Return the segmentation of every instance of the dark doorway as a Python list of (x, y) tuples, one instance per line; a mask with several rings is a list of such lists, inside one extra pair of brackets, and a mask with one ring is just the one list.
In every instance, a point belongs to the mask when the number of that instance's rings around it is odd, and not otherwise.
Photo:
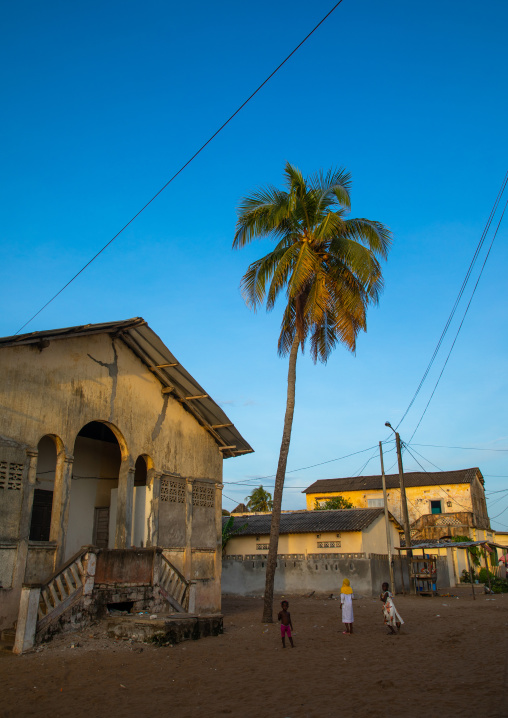
[(49, 435), (41, 437), (38, 446), (38, 452), (36, 474), (36, 485), (33, 502), (29, 536), (29, 540), (36, 541), (50, 541), (52, 508), (55, 484), (55, 478), (57, 455), (56, 438)]
[(105, 507), (95, 508), (93, 539), (93, 545), (99, 548), (108, 548), (109, 538), (109, 525), (110, 507)]
[(30, 529), (29, 540), (34, 541), (49, 541), (51, 521), (53, 496), (53, 492), (39, 489), (35, 489), (34, 494), (31, 523)]
[(434, 514), (441, 514), (442, 512), (441, 500), (432, 500), (431, 502), (430, 500), (431, 509), (431, 513)]

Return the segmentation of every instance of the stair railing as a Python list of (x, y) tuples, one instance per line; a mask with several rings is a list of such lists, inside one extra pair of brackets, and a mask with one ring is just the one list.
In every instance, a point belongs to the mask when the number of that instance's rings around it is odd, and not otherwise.
[(176, 611), (186, 613), (194, 610), (193, 589), (196, 582), (186, 580), (182, 574), (176, 568), (167, 558), (164, 554), (161, 554), (161, 566), (159, 580), (159, 587), (164, 597)]
[(33, 647), (37, 635), (84, 595), (90, 593), (93, 589), (96, 557), (94, 551), (94, 547), (85, 546), (60, 567), (44, 584), (23, 584), (13, 652), (18, 654), (26, 651)]

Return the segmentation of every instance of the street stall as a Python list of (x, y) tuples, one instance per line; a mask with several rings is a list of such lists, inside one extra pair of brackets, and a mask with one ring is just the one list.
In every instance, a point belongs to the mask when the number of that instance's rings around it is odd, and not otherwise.
[[(461, 550), (465, 552), (467, 564), (467, 572), (470, 578), (473, 597), (475, 599), (475, 583), (474, 568), (471, 561), (471, 548), (476, 546), (484, 549), (484, 561), (487, 572), (487, 584), (491, 592), (491, 583), (490, 576), (493, 566), (489, 567), (487, 557), (495, 549), (501, 549), (505, 555), (508, 551), (508, 547), (492, 542), (482, 541), (463, 541), (459, 542), (449, 541), (433, 541), (416, 543), (409, 547), (395, 547), (399, 554), (399, 562), (401, 562), (401, 552), (406, 552), (409, 562), (410, 592), (420, 595), (428, 595), (433, 596), (438, 595), (437, 576), (437, 556), (434, 552), (444, 549), (448, 558), (452, 559), (448, 564), (453, 565), (453, 552)], [(417, 554), (421, 550), (421, 555)]]

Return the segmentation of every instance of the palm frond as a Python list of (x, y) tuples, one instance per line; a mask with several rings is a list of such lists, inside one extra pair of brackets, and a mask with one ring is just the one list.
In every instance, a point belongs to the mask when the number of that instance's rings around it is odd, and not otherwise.
[(271, 311), (280, 292), (287, 285), (290, 275), (293, 270), (299, 254), (299, 244), (292, 244), (281, 254), (279, 259), (271, 281), (267, 297), (267, 310)]
[(240, 202), (233, 247), (241, 247), (257, 238), (270, 237), (275, 243), (275, 250), (250, 265), (241, 282), (241, 290), (247, 304), (254, 309), (265, 300), (267, 311), (272, 310), (281, 292), (286, 289), (286, 302), (277, 349), (280, 355), (288, 354), (297, 335), (303, 352), (305, 341), (310, 338), (312, 360), (325, 362), (338, 342), (354, 353), (358, 332), (366, 330), (366, 313), (369, 305), (377, 303), (383, 287), (380, 259), (386, 259), (392, 240), (391, 231), (379, 222), (366, 219), (345, 219), (350, 209), (351, 175), (343, 168), (321, 171), (306, 179), (298, 168), (287, 162), (284, 169), (285, 191), (269, 186), (259, 188)]
[(270, 282), (281, 258), (286, 250), (283, 248), (272, 252), (249, 265), (248, 270), (242, 278), (240, 285), (241, 291), (245, 301), (251, 308), (256, 309), (257, 305), (262, 303), (265, 297), (267, 284)]
[(353, 240), (364, 244), (375, 254), (380, 256), (384, 259), (387, 258), (389, 249), (392, 241), (392, 234), (389, 229), (379, 222), (361, 218), (351, 219), (346, 221), (344, 231), (346, 236)]

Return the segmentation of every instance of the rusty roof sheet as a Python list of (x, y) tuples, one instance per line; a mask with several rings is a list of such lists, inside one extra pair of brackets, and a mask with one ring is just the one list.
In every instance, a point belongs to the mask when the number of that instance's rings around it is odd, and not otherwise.
[[(384, 509), (380, 508), (367, 509), (319, 510), (306, 510), (286, 512), (281, 513), (280, 534), (334, 531), (340, 532), (355, 531), (360, 531), (368, 527), (376, 520), (384, 514)], [(233, 530), (238, 530), (235, 536), (250, 535), (266, 535), (270, 533), (271, 513), (234, 516)], [(225, 524), (229, 517), (224, 517), (223, 524)]]
[[(404, 482), (406, 487), (431, 486), (446, 484), (462, 484), (471, 483), (476, 476), (483, 484), (483, 477), (478, 467), (449, 471), (427, 472), (404, 472)], [(381, 475), (338, 478), (316, 481), (301, 493), (321, 493), (369, 490), (382, 490), (382, 479)], [(386, 489), (400, 488), (399, 474), (386, 475)]]
[(45, 342), (103, 333), (112, 335), (123, 341), (140, 360), (148, 367), (161, 383), (161, 388), (178, 400), (214, 438), (220, 447), (230, 447), (222, 451), (223, 457), (227, 458), (253, 452), (252, 448), (241, 435), (225, 413), (179, 362), (143, 318), (137, 317), (132, 319), (98, 324), (91, 324), (36, 332), (0, 338), (0, 348), (27, 345), (38, 345), (43, 346)]

